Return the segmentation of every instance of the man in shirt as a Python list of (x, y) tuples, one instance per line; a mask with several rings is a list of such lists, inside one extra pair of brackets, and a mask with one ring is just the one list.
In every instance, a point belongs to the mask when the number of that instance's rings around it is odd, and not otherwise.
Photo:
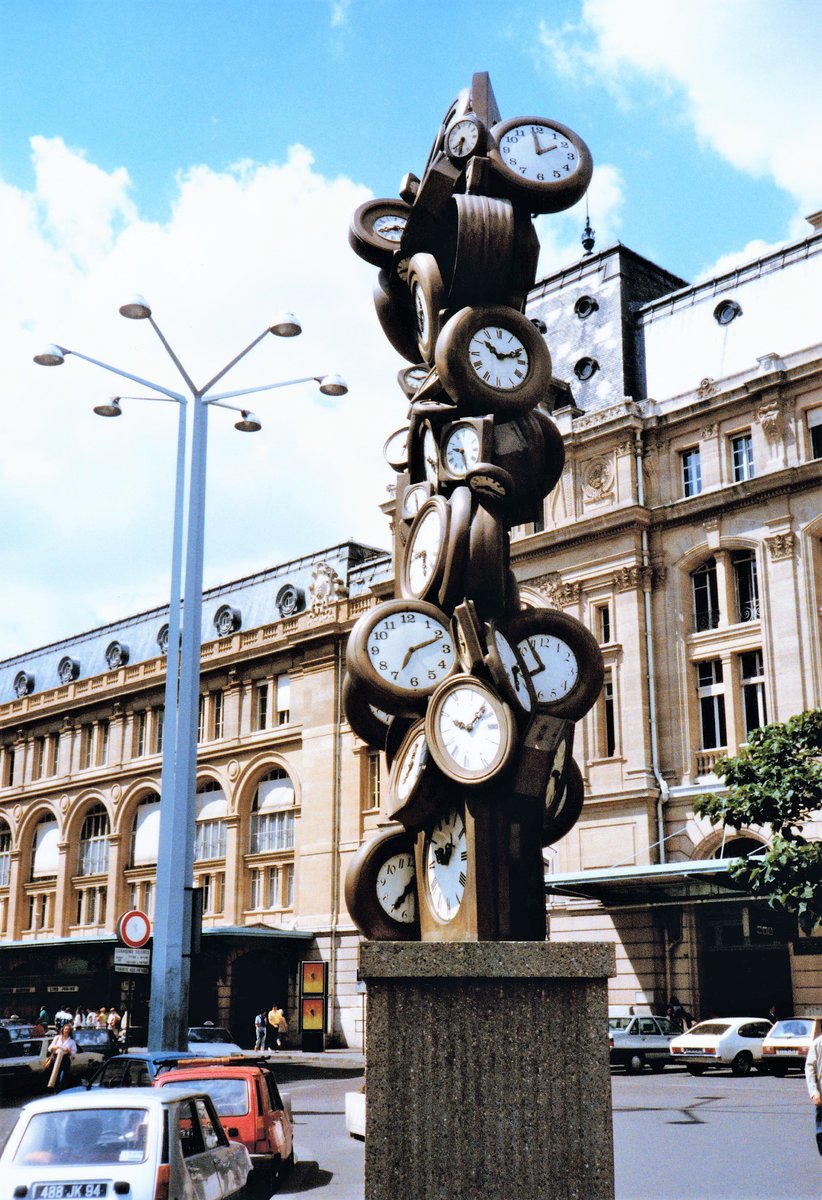
[(816, 1139), (820, 1155), (822, 1155), (822, 1034), (814, 1040), (810, 1047), (805, 1066), (805, 1076), (810, 1098), (815, 1107), (816, 1127)]

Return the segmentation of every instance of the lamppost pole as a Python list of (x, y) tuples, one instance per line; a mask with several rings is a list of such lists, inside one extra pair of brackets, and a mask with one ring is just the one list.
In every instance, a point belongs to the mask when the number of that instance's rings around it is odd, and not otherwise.
[[(201, 388), (197, 388), (155, 321), (148, 303), (140, 296), (119, 309), (122, 315), (131, 319), (148, 320), (188, 387), (192, 401), (184, 395), (79, 352), (53, 344), (33, 360), (41, 366), (58, 366), (69, 354), (153, 390), (158, 396), (125, 398), (172, 401), (179, 405), (161, 784), (160, 818), (148, 1036), (149, 1049), (186, 1049), (189, 1018), (193, 873), (194, 869), (200, 661), (208, 412), (211, 406), (242, 412), (235, 427), (243, 431), (257, 431), (261, 425), (247, 410), (224, 402), (229, 399), (314, 380), (325, 395), (339, 396), (348, 392), (344, 381), (337, 375), (316, 375), (207, 396), (213, 387), (269, 333), (290, 338), (302, 330), (291, 313), (266, 329)], [(94, 407), (98, 415), (121, 416), (120, 397), (112, 397), (109, 403)], [(188, 403), (193, 405), (190, 440), (187, 435)], [(185, 543), (185, 568), (183, 577), (183, 547)], [(180, 607), (182, 582), (182, 623)]]

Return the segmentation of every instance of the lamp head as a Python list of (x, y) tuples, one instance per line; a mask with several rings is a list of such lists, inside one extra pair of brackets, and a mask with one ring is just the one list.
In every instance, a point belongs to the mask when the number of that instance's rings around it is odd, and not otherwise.
[(103, 403), (94, 407), (93, 410), (96, 414), (105, 417), (117, 417), (122, 415), (120, 401), (120, 397), (111, 396), (107, 403)]
[(34, 356), (33, 361), (39, 365), (48, 366), (53, 366), (62, 365), (65, 360), (65, 351), (60, 347), (54, 344), (47, 346), (43, 352)]
[(285, 337), (294, 337), (299, 335), (302, 331), (302, 327), (299, 321), (292, 313), (288, 312), (279, 315), (277, 319), (269, 326), (269, 332), (276, 336)]
[(319, 384), (319, 389), (322, 394), (330, 396), (341, 396), (348, 393), (348, 387), (342, 377), (336, 374), (331, 374), (321, 377), (316, 377)]
[(241, 419), (236, 422), (234, 428), (242, 432), (258, 432), (261, 428), (261, 424), (256, 416), (252, 412), (245, 410), (241, 410)]
[(120, 306), (119, 311), (121, 315), (129, 319), (141, 320), (151, 317), (152, 313), (151, 307), (145, 298), (141, 295), (137, 294), (132, 297), (128, 302)]

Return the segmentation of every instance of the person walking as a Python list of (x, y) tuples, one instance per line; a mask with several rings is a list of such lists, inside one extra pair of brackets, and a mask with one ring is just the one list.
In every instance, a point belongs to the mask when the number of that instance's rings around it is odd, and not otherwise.
[(61, 1087), (70, 1075), (71, 1062), (72, 1056), (77, 1054), (77, 1045), (73, 1037), (73, 1029), (71, 1023), (65, 1023), (61, 1030), (52, 1040), (48, 1048), (50, 1060), (53, 1064), (47, 1087), (56, 1093), (60, 1091)]
[(267, 1014), (265, 1010), (262, 1010), (256, 1014), (254, 1019), (255, 1033), (255, 1040), (254, 1047), (255, 1051), (265, 1049), (266, 1036)]
[(273, 1050), (277, 1049), (279, 1045), (279, 1023), (282, 1016), (282, 1010), (275, 1004), (273, 1004), (267, 1015), (267, 1025), (266, 1048)]
[(817, 1147), (820, 1155), (822, 1155), (822, 1034), (811, 1044), (805, 1065), (805, 1076), (810, 1097), (815, 1109), (815, 1123)]

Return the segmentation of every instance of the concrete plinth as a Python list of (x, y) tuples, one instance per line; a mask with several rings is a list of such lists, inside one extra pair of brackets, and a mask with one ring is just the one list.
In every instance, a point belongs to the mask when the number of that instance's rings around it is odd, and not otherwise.
[(367, 986), (366, 1092), (365, 1200), (611, 1200), (614, 1194), (610, 1076), (607, 1037), (607, 978), (616, 971), (613, 946), (599, 943), (422, 943), (372, 942), (361, 946), (360, 973)]

